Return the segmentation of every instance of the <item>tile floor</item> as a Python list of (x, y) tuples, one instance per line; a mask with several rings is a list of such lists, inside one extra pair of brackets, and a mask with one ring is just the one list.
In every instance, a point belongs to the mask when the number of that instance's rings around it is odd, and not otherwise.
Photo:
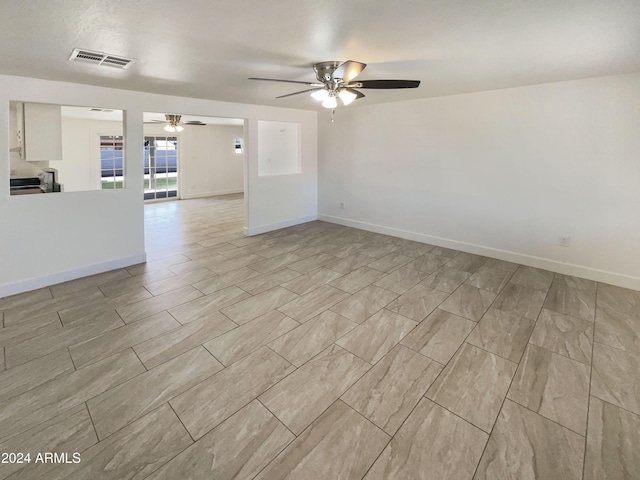
[(147, 263), (0, 299), (0, 452), (81, 453), (80, 464), (0, 464), (0, 479), (344, 479), (639, 479), (640, 470), (640, 293), (493, 259), (316, 221), (254, 237), (242, 237), (242, 197), (231, 196), (146, 205)]

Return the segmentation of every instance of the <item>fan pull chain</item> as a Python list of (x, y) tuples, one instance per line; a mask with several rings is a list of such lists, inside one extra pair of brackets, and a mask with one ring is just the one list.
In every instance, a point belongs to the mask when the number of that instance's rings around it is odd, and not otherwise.
[(334, 123), (334, 119), (335, 109), (332, 109), (331, 120), (332, 123)]

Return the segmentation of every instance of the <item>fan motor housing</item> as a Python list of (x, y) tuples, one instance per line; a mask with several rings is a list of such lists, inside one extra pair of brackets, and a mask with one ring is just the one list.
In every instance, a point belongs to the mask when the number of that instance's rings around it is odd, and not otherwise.
[(333, 73), (336, 69), (342, 62), (336, 61), (328, 61), (314, 64), (313, 67), (317, 78), (320, 82), (324, 82), (331, 81)]

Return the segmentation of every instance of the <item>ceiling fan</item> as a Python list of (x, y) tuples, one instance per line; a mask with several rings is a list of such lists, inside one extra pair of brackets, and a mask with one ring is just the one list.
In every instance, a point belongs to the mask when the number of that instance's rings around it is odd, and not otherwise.
[(188, 126), (196, 125), (195, 126), (207, 125), (203, 122), (199, 121), (188, 121), (182, 122), (181, 119), (182, 115), (170, 114), (165, 114), (166, 120), (152, 120), (144, 123), (164, 123), (166, 124), (163, 129), (168, 132), (180, 132), (184, 130), (183, 125)]
[(256, 80), (303, 84), (313, 88), (275, 97), (282, 98), (309, 92), (314, 99), (321, 101), (323, 107), (333, 109), (338, 106), (338, 98), (344, 106), (366, 95), (354, 89), (385, 89), (416, 88), (420, 85), (420, 81), (412, 80), (354, 80), (367, 66), (363, 63), (349, 60), (342, 63), (335, 61), (320, 62), (313, 65), (318, 82), (309, 82), (251, 77), (250, 80)]

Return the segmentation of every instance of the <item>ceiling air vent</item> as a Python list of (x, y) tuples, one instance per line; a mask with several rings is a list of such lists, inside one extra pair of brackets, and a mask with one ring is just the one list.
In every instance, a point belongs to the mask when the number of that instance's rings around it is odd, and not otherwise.
[(101, 65), (122, 69), (126, 69), (134, 60), (129, 58), (93, 51), (75, 48), (68, 59), (71, 61)]

